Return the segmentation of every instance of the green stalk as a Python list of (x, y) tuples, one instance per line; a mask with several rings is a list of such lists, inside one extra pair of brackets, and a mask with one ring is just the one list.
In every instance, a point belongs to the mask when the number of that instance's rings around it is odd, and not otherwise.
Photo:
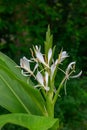
[[(53, 95), (53, 91), (49, 91), (46, 99), (46, 109), (47, 107), (48, 116), (54, 118), (54, 108)], [(56, 128), (55, 125), (58, 126), (58, 124), (56, 124), (51, 128), (48, 130), (57, 130), (57, 126)]]
[(49, 118), (50, 117), (54, 117), (54, 109), (53, 96), (53, 92), (51, 92), (49, 91), (46, 98), (46, 106)]
[[(46, 106), (48, 114), (48, 116), (54, 118), (54, 107), (59, 94), (64, 82), (65, 82), (66, 78), (66, 75), (61, 82), (56, 92), (55, 96), (54, 97), (54, 92), (52, 88), (53, 88), (52, 84), (53, 86), (53, 82), (51, 82), (51, 83), (50, 86), (51, 84), (51, 89), (48, 93), (46, 99)], [(56, 124), (51, 128), (48, 130), (58, 130), (57, 126), (59, 125), (57, 124)]]
[(64, 83), (66, 79), (66, 75), (61, 82), (58, 88), (54, 97), (53, 102), (55, 104), (58, 97), (61, 89), (63, 85), (63, 83)]

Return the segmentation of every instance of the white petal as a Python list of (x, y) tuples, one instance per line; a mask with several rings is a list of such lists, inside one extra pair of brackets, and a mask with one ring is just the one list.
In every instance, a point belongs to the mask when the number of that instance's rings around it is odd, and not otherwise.
[(48, 86), (48, 80), (49, 76), (48, 72), (45, 72), (45, 76), (46, 86)]
[(71, 70), (69, 69), (72, 69), (72, 66), (76, 64), (76, 62), (71, 62), (68, 66), (66, 70), (66, 74), (67, 73)]
[(37, 45), (35, 46), (36, 50), (38, 50), (38, 46)]
[(42, 53), (38, 52), (36, 52), (36, 56), (41, 63), (45, 64), (45, 63)]
[(54, 72), (58, 63), (58, 59), (52, 64), (50, 70), (51, 68), (51, 79), (52, 79)]
[(68, 55), (66, 51), (63, 51), (62, 54), (62, 59), (66, 59), (64, 58), (68, 57)]
[(66, 51), (63, 51), (62, 53), (62, 57), (67, 57), (68, 55)]
[(51, 66), (51, 79), (52, 79), (54, 72), (56, 68), (56, 66), (57, 65), (53, 64)]
[(49, 68), (48, 63), (47, 65), (44, 59), (43, 55), (40, 51), (40, 47), (39, 49), (37, 45), (35, 50), (35, 48), (34, 48), (36, 56), (36, 57), (39, 61), (40, 62), (45, 65), (45, 66)]
[(81, 70), (77, 75), (71, 76), (69, 77), (72, 78), (77, 78), (81, 76), (82, 72)]
[(66, 51), (64, 51), (60, 53), (59, 56), (59, 63), (61, 63), (65, 58), (69, 57)]
[(44, 80), (42, 74), (38, 71), (37, 75), (36, 76), (37, 81), (43, 86), (44, 86)]
[(24, 57), (20, 59), (20, 67), (26, 70), (27, 71), (31, 70), (30, 69), (30, 66), (29, 61), (31, 60), (29, 60), (25, 57)]
[(52, 56), (52, 49), (50, 48), (48, 52), (48, 65)]
[(41, 47), (40, 45), (39, 48), (36, 44), (35, 48), (37, 52), (38, 50), (40, 53)]

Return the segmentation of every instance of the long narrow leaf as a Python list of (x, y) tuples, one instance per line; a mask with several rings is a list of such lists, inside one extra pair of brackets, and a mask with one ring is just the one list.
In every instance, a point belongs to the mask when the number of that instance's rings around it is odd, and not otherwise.
[(7, 123), (11, 123), (25, 127), (29, 129), (30, 130), (47, 130), (53, 126), (54, 124), (58, 122), (58, 119), (56, 119), (48, 117), (44, 117), (32, 115), (24, 114), (9, 114), (5, 115), (1, 115), (0, 118), (0, 127), (2, 127)]
[[(40, 101), (40, 96), (41, 98), (39, 91), (35, 90), (34, 88), (30, 86), (26, 83), (22, 81), (20, 83), (16, 78), (9, 70), (4, 67), (0, 65), (0, 103), (2, 106), (6, 106), (6, 103), (8, 108), (12, 106), (13, 107), (11, 108), (15, 110), (10, 112), (19, 112), (17, 105), (21, 107), (20, 108), (24, 109), (24, 111), (29, 113), (29, 111), (33, 114), (40, 114), (41, 112), (38, 106), (39, 103), (39, 105), (42, 109), (43, 112), (44, 110), (44, 106), (43, 101), (42, 103), (38, 101)], [(4, 103), (3, 101), (4, 99)], [(17, 110), (16, 108), (17, 106)], [(22, 112), (21, 110), (20, 112)]]
[[(19, 78), (24, 81), (28, 81), (26, 80), (28, 79), (21, 74), (21, 69), (17, 67), (18, 65), (11, 59), (7, 56), (1, 52), (0, 53), (0, 64), (6, 67), (7, 68), (11, 71), (13, 72), (11, 73), (13, 73)], [(30, 81), (31, 85), (33, 85), (32, 81), (31, 83)]]
[(45, 102), (39, 91), (32, 86), (32, 84), (27, 84), (27, 80), (22, 76), (19, 70), (19, 68), (14, 67), (17, 66), (11, 59), (4, 55), (5, 54), (0, 53), (0, 105), (1, 105), (7, 109), (12, 112), (26, 112), (35, 114), (36, 112), (37, 114), (44, 113), (45, 111)]

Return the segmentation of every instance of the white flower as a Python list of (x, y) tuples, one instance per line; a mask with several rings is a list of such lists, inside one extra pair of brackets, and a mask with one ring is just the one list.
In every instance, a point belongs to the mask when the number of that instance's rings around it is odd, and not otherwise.
[(77, 75), (71, 76), (72, 73), (75, 72), (75, 66), (76, 62), (71, 62), (68, 66), (65, 73), (67, 77), (68, 80), (69, 76), (71, 78), (77, 78), (81, 76), (82, 72), (81, 70)]
[[(36, 57), (40, 63), (41, 63), (46, 66), (47, 68), (50, 68), (49, 64), (52, 56), (52, 49), (50, 48), (48, 52), (48, 56), (46, 57), (46, 60), (45, 59), (42, 53), (40, 52), (41, 48), (37, 46), (35, 46), (34, 51), (35, 51), (35, 55), (36, 55)], [(34, 59), (35, 62), (36, 60)], [(46, 61), (47, 60), (47, 61)]]
[(71, 76), (69, 77), (72, 78), (77, 78), (81, 76), (82, 72), (82, 69), (77, 75)]
[(65, 58), (69, 57), (66, 51), (64, 51), (59, 54), (58, 63), (61, 63)]
[(50, 48), (48, 52), (48, 66), (50, 61), (50, 60), (52, 56), (52, 49)]
[(68, 57), (68, 55), (66, 51), (64, 51), (59, 54), (59, 58), (57, 59), (56, 60), (51, 66), (50, 68), (51, 70), (51, 80), (53, 76), (58, 64), (60, 64), (64, 59)]
[(57, 67), (58, 61), (58, 59), (56, 59), (55, 63), (54, 61), (50, 68), (51, 72), (51, 76), (50, 74), (51, 78), (51, 80)]
[(44, 64), (45, 64), (45, 61), (43, 56), (41, 52), (40, 51), (40, 46), (38, 49), (38, 46), (34, 46), (36, 47), (34, 48), (36, 56), (39, 61), (40, 62)]
[(41, 73), (40, 74), (39, 70), (36, 76), (37, 81), (43, 86), (44, 86), (44, 79)]
[(36, 51), (36, 56), (39, 61), (44, 64), (45, 64), (45, 61), (43, 56), (41, 52), (40, 54), (39, 50), (37, 53)]
[(51, 65), (51, 76), (50, 74), (51, 78), (51, 80), (55, 71), (56, 67), (55, 63)]
[(71, 62), (68, 66), (66, 70), (66, 74), (68, 74), (71, 69), (73, 69), (73, 67), (75, 67), (76, 62)]
[(48, 72), (45, 72), (45, 85), (46, 83), (45, 88), (48, 92), (49, 90), (48, 84), (49, 78), (49, 76)]
[(30, 72), (30, 63), (28, 63), (32, 61), (29, 60), (25, 57), (24, 57), (20, 59), (20, 67), (25, 70), (29, 72)]
[(38, 47), (36, 44), (35, 48), (37, 49), (35, 50), (40, 52), (41, 50), (41, 46)]
[(20, 67), (26, 71), (25, 73), (22, 69), (21, 73), (25, 76), (30, 76), (27, 74), (30, 74), (34, 76), (35, 78), (34, 74), (33, 74), (36, 69), (37, 69), (38, 65), (39, 64), (36, 64), (33, 71), (30, 69), (30, 62), (31, 62), (33, 61), (29, 60), (25, 57), (24, 57), (20, 59)]
[(49, 73), (45, 72), (45, 79), (42, 74), (38, 71), (37, 75), (36, 76), (37, 81), (39, 82), (42, 87), (43, 85), (43, 88), (47, 91), (49, 91), (48, 82), (48, 74)]

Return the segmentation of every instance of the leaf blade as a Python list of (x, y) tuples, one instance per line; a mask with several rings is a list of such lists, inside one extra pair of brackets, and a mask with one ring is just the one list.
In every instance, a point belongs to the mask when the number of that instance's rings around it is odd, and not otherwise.
[(19, 113), (21, 114), (11, 114), (1, 115), (0, 118), (0, 127), (1, 127), (7, 123), (12, 123), (18, 125), (20, 125), (27, 128), (31, 130), (47, 130), (53, 126), (57, 121), (58, 123), (58, 119), (51, 118), (49, 117), (37, 116), (33, 115), (23, 114)]
[[(3, 97), (3, 95), (4, 95), (7, 95), (6, 90), (5, 92), (7, 82), (9, 81), (10, 87), (11, 90), (11, 87), (18, 89), (19, 87), (20, 85), (20, 89), (23, 89), (21, 93), (23, 93), (25, 90), (25, 95), (29, 95), (28, 96), (29, 103), (25, 101), (28, 106), (30, 105), (31, 112), (32, 111), (34, 107), (35, 109), (37, 105), (37, 108), (34, 112), (33, 114), (35, 114), (35, 111), (38, 111), (36, 112), (40, 113), (39, 111), (40, 108), (42, 114), (42, 111), (46, 112), (45, 111), (45, 103), (42, 96), (41, 97), (41, 93), (37, 90), (36, 91), (32, 83), (27, 84), (27, 81), (25, 77), (20, 73), (20, 69), (15, 67), (16, 65), (17, 67), (16, 63), (15, 63), (8, 57), (2, 53), (0, 53), (0, 71), (1, 77), (2, 77), (0, 82), (1, 84), (3, 78), (3, 80), (4, 84), (2, 83), (2, 87), (3, 85), (5, 89), (0, 92), (0, 93), (4, 93), (3, 94), (2, 96), (2, 94), (0, 94), (0, 102)], [(8, 103), (5, 101), (10, 100), (10, 96), (9, 98), (5, 98), (3, 103), (0, 104), (5, 107), (5, 106), (8, 107), (9, 108), (8, 110), (12, 109), (9, 107), (11, 106), (6, 106), (6, 104), (4, 102), (5, 102)], [(17, 104), (21, 109), (20, 104), (19, 106), (18, 104), (13, 98), (11, 94), (9, 92), (8, 96), (9, 94), (13, 100), (10, 102), (12, 103), (12, 101), (13, 101), (15, 105), (16, 102), (16, 106)], [(14, 110), (10, 111), (13, 112), (27, 112), (26, 111), (22, 109), (22, 111), (20, 111), (20, 109), (17, 111), (17, 108), (16, 111)], [(28, 109), (25, 107), (28, 113), (29, 113)], [(22, 95), (23, 95), (24, 98), (24, 94), (19, 94)], [(19, 101), (20, 102), (21, 102), (20, 98)], [(9, 61), (9, 62), (6, 61), (10, 60)], [(16, 85), (16, 86), (14, 85), (15, 83)], [(7, 86), (9, 86), (8, 84)], [(16, 87), (17, 85), (18, 87)], [(38, 110), (38, 106), (39, 108)], [(2, 76), (3, 74), (3, 77)]]

